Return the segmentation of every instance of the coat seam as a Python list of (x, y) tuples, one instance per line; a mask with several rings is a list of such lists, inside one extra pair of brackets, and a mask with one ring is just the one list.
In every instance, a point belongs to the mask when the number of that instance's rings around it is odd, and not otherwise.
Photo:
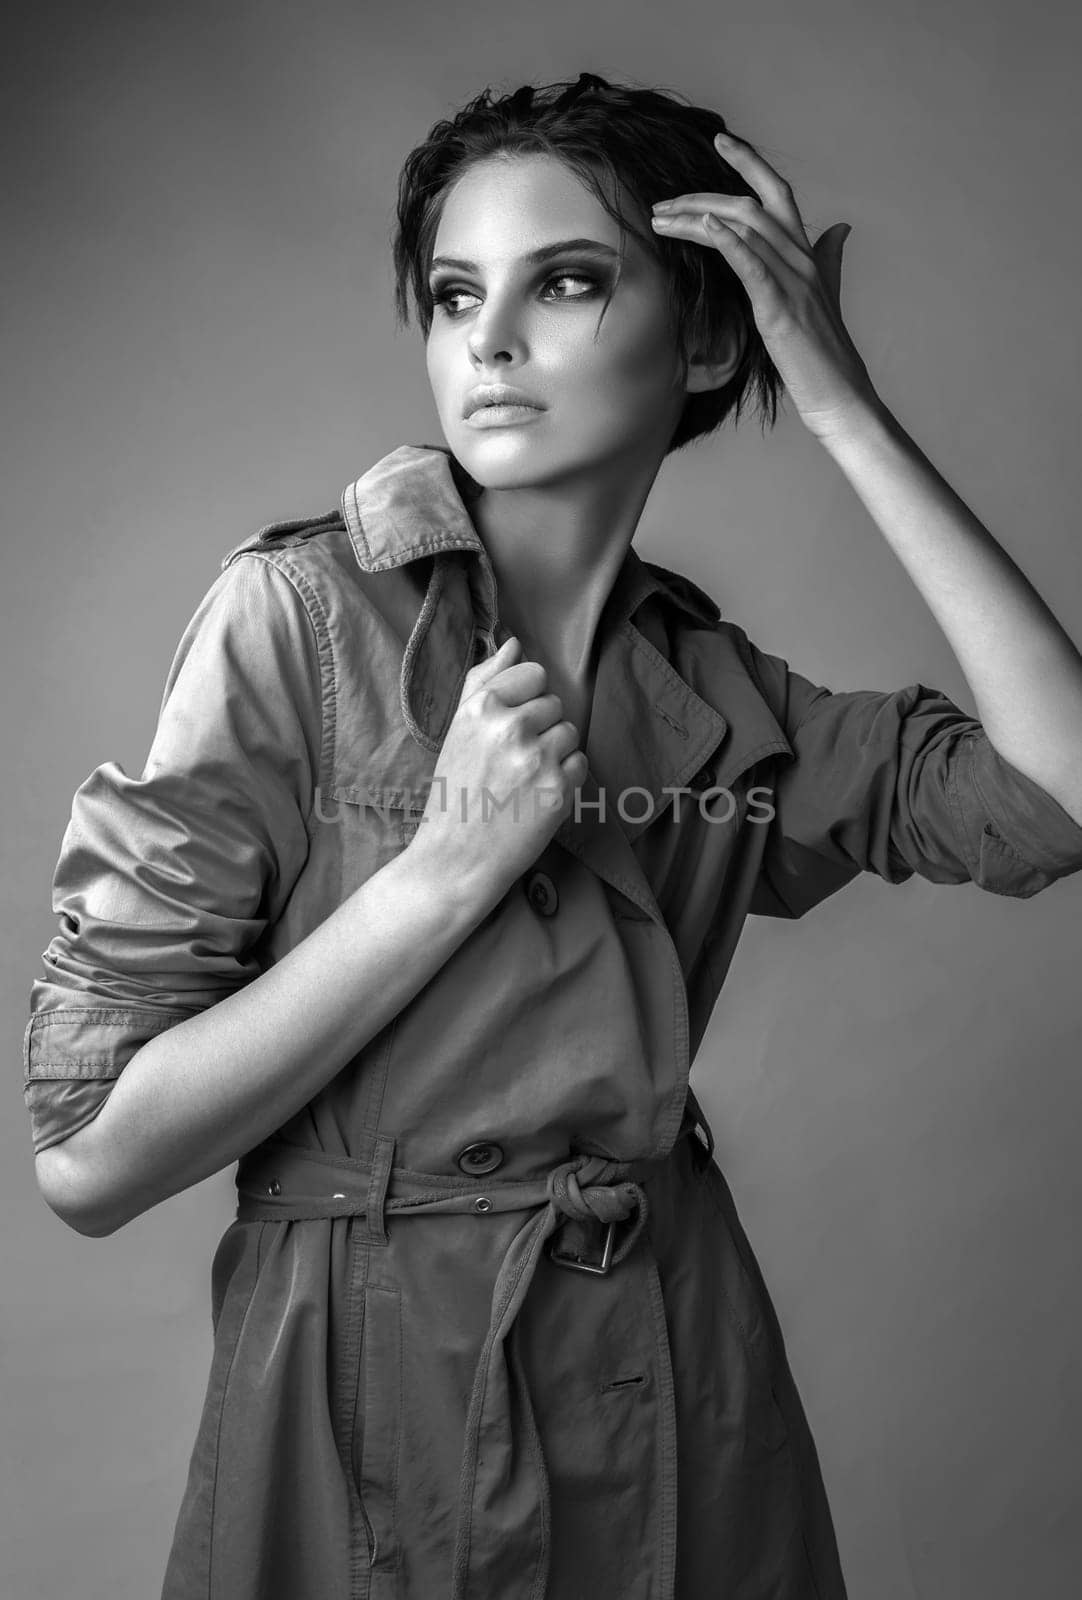
[[(661, 1468), (660, 1519), (662, 1535), (663, 1565), (661, 1576), (661, 1594), (664, 1600), (669, 1600), (674, 1591), (676, 1551), (678, 1524), (678, 1476), (679, 1432), (671, 1348), (667, 1331), (665, 1299), (655, 1258), (646, 1263), (648, 1297), (654, 1322), (655, 1354), (657, 1360), (659, 1397), (666, 1411), (667, 1425), (660, 1436)], [(673, 1448), (671, 1460), (665, 1457), (666, 1435)]]
[(947, 784), (948, 797), (955, 829), (961, 848), (960, 853), (970, 875), (971, 881), (979, 884), (980, 870), (980, 850), (979, 839), (975, 854), (971, 851), (969, 835), (966, 822), (965, 810), (958, 786), (957, 762), (952, 762), (948, 765)]
[(221, 1464), (221, 1437), (230, 1378), (259, 1279), (263, 1241), (267, 1223), (260, 1222), (256, 1242), (256, 1256), (254, 1270), (244, 1309), (239, 1321), (236, 1334), (222, 1381), (222, 1388), (215, 1428), (214, 1467), (211, 1491), (208, 1536), (207, 1579), (207, 1600), (213, 1600), (213, 1575), (215, 1544), (215, 1522), (219, 1473)]
[(315, 587), (283, 550), (270, 553), (253, 550), (242, 552), (278, 570), (299, 596), (315, 642), (320, 666), (320, 711), (321, 715), (319, 767), (312, 804), (305, 819), (306, 827), (310, 826), (319, 791), (325, 787), (334, 767), (337, 715), (337, 687), (333, 641), (327, 614)]
[(344, 1371), (335, 1384), (336, 1393), (340, 1398), (345, 1388), (346, 1413), (341, 1430), (341, 1455), (350, 1493), (349, 1580), (351, 1600), (363, 1600), (371, 1586), (370, 1559), (374, 1544), (362, 1495), (361, 1475), (356, 1466), (357, 1430), (365, 1328), (365, 1296), (369, 1279), (370, 1245), (360, 1239), (357, 1218), (351, 1218), (349, 1224), (349, 1300), (346, 1313), (346, 1348), (343, 1356)]

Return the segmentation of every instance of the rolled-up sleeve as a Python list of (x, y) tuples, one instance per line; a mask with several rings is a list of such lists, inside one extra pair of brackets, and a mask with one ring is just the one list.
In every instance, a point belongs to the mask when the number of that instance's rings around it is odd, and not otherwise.
[(1054, 798), (997, 753), (980, 723), (939, 690), (917, 683), (892, 692), (863, 691), (834, 692), (792, 671), (786, 662), (748, 645), (755, 673), (789, 739), (794, 756), (778, 762), (771, 803), (773, 807), (752, 913), (798, 918), (865, 870), (897, 885), (916, 874), (935, 883), (972, 883), (995, 894), (1025, 899), (1082, 867), (1082, 828)]
[(147, 1040), (226, 997), (260, 973), (259, 938), (280, 913), (308, 854), (308, 820), (318, 779), (322, 708), (319, 647), (303, 598), (288, 577), (263, 555), (244, 555), (225, 568), (205, 595), (181, 639), (167, 678), (155, 734), (141, 777), (130, 777), (112, 760), (98, 767), (76, 791), (54, 878), (52, 903), (60, 929), (42, 955), (46, 975), (33, 983), (24, 1042), (24, 1086), (36, 1153), (59, 1142), (95, 1118), (125, 1065)]

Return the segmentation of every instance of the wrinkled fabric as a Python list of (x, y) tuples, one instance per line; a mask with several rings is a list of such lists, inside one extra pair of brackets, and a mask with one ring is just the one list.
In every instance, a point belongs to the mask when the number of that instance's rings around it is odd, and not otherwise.
[[(913, 876), (1026, 898), (1082, 866), (1082, 830), (1054, 799), (996, 754), (981, 725), (934, 688), (832, 693), (755, 646), (698, 586), (629, 550), (603, 610), (581, 806), (421, 992), (291, 1120), (237, 1163), (238, 1212), (216, 1249), (211, 1272), (212, 1365), (162, 1589), (163, 1600), (693, 1600), (844, 1600), (845, 1589), (819, 1463), (766, 1288), (687, 1078), (747, 915), (800, 917), (863, 871), (897, 884)], [(502, 638), (494, 573), (468, 512), (473, 486), (446, 450), (404, 445), (370, 468), (325, 517), (271, 525), (230, 551), (178, 644), (143, 774), (105, 762), (77, 790), (53, 883), (58, 927), (33, 990), (24, 1047), (25, 1089), (36, 1151), (59, 1142), (96, 1117), (124, 1066), (149, 1038), (223, 999), (281, 958), (414, 837), (466, 672)]]

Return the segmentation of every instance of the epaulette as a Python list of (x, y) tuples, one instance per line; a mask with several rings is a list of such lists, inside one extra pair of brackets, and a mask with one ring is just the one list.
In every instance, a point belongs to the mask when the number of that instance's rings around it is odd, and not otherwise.
[(278, 521), (266, 524), (255, 533), (247, 537), (223, 558), (220, 565), (223, 570), (242, 553), (253, 550), (265, 550), (295, 546), (320, 533), (332, 528), (346, 528), (339, 508), (317, 517), (308, 517)]

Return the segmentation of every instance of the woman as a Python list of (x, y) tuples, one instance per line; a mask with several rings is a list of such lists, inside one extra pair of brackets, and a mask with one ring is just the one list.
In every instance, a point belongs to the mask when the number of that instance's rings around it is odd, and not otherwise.
[[(1082, 728), (1079, 654), (1024, 578), (934, 471), (880, 401), (838, 307), (843, 224), (810, 243), (789, 187), (717, 114), (584, 74), (576, 83), (479, 97), (411, 153), (402, 175), (395, 254), (400, 315), (414, 296), (446, 448), (403, 446), (368, 468), (328, 515), (271, 526), (232, 550), (180, 642), (142, 778), (106, 762), (78, 790), (55, 881), (60, 923), (27, 1025), (27, 1090), (44, 1197), (79, 1232), (99, 1236), (237, 1160), (238, 1211), (213, 1260), (214, 1358), (162, 1600), (351, 1600), (352, 1596), (619, 1600), (845, 1596), (819, 1465), (769, 1298), (687, 1081), (747, 913), (798, 917), (864, 870), (1028, 896), (1082, 866), (1082, 794), (1073, 757)], [(942, 625), (981, 707), (978, 722), (932, 688), (832, 693), (760, 650), (688, 579), (638, 559), (630, 544), (662, 459), (757, 397), (773, 418), (779, 384), (853, 485)]]

